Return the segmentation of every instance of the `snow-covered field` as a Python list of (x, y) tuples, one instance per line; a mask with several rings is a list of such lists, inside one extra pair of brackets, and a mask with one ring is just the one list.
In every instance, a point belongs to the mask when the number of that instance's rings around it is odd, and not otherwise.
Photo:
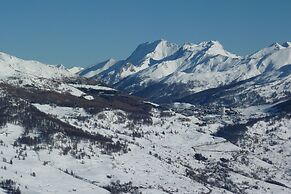
[[(171, 111), (162, 112), (156, 109), (152, 111), (152, 124), (135, 123), (127, 118), (127, 113), (120, 111), (104, 111), (92, 116), (82, 109), (76, 108), (34, 104), (41, 111), (54, 116), (60, 120), (87, 131), (93, 132), (112, 137), (113, 141), (126, 145), (126, 151), (106, 153), (98, 144), (85, 140), (77, 142), (61, 133), (56, 134), (53, 138), (53, 144), (39, 144), (38, 147), (18, 144), (14, 146), (16, 139), (21, 136), (24, 131), (23, 127), (13, 124), (8, 124), (1, 128), (0, 138), (3, 142), (1, 145), (0, 164), (7, 169), (1, 168), (1, 180), (12, 179), (23, 193), (109, 193), (110, 187), (112, 193), (115, 189), (121, 192), (164, 193), (199, 193), (203, 192), (224, 193), (290, 193), (290, 180), (290, 141), (290, 130), (291, 124), (288, 119), (279, 120), (272, 124), (261, 121), (252, 126), (245, 136), (253, 138), (243, 138), (238, 144), (234, 144), (223, 138), (212, 135), (220, 127), (225, 119), (219, 115), (213, 115), (209, 121), (209, 115), (187, 116)], [(266, 150), (269, 146), (271, 140), (277, 142), (276, 149)], [(240, 110), (243, 115), (249, 116), (249, 111), (254, 112), (255, 107), (244, 110)], [(271, 133), (265, 132), (275, 127), (279, 128)], [(205, 123), (204, 116), (207, 116), (209, 123)], [(31, 137), (39, 134), (30, 132)], [(8, 162), (2, 162), (4, 157)], [(217, 124), (212, 124), (214, 119)], [(275, 183), (285, 184), (281, 186)], [(276, 134), (276, 139), (272, 136)]]

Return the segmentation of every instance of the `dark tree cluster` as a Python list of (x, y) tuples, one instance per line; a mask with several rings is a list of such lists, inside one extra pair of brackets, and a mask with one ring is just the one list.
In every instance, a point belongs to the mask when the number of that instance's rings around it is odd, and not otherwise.
[(16, 184), (13, 180), (9, 179), (7, 179), (0, 182), (0, 188), (4, 189), (7, 193), (8, 194), (21, 194), (20, 188), (16, 186)]
[(127, 193), (137, 194), (141, 194), (142, 193), (138, 191), (138, 187), (132, 185), (132, 182), (129, 182), (121, 184), (119, 180), (115, 181), (117, 182), (111, 182), (111, 184), (107, 186), (103, 187), (107, 190), (111, 192), (110, 193), (114, 194)]

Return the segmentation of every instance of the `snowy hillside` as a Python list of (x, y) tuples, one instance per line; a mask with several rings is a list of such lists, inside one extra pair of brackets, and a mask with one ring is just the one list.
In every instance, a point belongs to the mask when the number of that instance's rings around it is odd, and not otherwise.
[(1, 70), (0, 77), (1, 80), (13, 77), (17, 77), (22, 79), (30, 77), (33, 78), (58, 79), (57, 78), (69, 77), (73, 75), (63, 67), (64, 66), (59, 67), (51, 65), (47, 65), (36, 61), (27, 60), (23, 60), (13, 56), (4, 53), (0, 53), (0, 66)]
[(69, 68), (68, 71), (73, 74), (77, 74), (83, 70), (85, 68), (81, 67), (71, 67), (73, 68)]
[(118, 62), (113, 59), (109, 59), (109, 60), (102, 62), (98, 64), (94, 65), (89, 68), (85, 69), (79, 73), (81, 74), (79, 75), (89, 78), (91, 78), (108, 69), (112, 66), (116, 64)]
[[(219, 107), (195, 106), (187, 104), (174, 104), (170, 110), (164, 107), (152, 107), (147, 103), (139, 102), (130, 107), (134, 100), (125, 101), (118, 95), (112, 96), (108, 102), (106, 93), (98, 93), (87, 90), (82, 90), (88, 95), (92, 95), (94, 100), (75, 98), (61, 94), (57, 99), (49, 94), (47, 99), (37, 100), (28, 95), (24, 101), (17, 98), (11, 98), (16, 90), (5, 90), (9, 92), (1, 100), (1, 109), (6, 110), (1, 118), (0, 140), (0, 185), (5, 191), (27, 193), (164, 193), (203, 193), (207, 192), (222, 193), (290, 193), (291, 179), (289, 172), (290, 148), (290, 114), (275, 115), (270, 106), (231, 109), (223, 115)], [(107, 104), (118, 100), (123, 103)], [(78, 88), (87, 88), (90, 86), (79, 85)]]

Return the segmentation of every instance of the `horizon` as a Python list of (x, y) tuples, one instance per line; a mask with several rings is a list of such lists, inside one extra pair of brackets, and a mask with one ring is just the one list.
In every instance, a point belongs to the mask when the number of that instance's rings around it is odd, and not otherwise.
[(253, 52), (249, 53), (245, 55), (240, 55), (229, 50), (225, 49), (224, 44), (218, 40), (207, 40), (199, 42), (185, 42), (181, 44), (178, 44), (174, 42), (162, 38), (156, 40), (143, 42), (137, 45), (136, 46), (129, 55), (121, 59), (117, 59), (113, 57), (110, 57), (92, 64), (90, 64), (86, 66), (67, 66), (64, 64), (60, 63), (56, 63), (52, 64), (53, 63), (47, 63), (36, 59), (22, 58), (12, 53), (8, 53), (0, 50), (0, 54), (2, 51), (2, 53), (19, 58), (25, 60), (30, 60), (40, 62), (44, 64), (51, 65), (60, 65), (65, 67), (66, 68), (80, 67), (85, 68), (89, 68), (98, 64), (101, 63), (108, 61), (112, 59), (117, 61), (124, 60), (130, 56), (135, 50), (139, 45), (146, 43), (152, 43), (157, 41), (161, 41), (163, 40), (168, 42), (173, 43), (179, 46), (180, 47), (184, 44), (190, 43), (193, 44), (199, 44), (203, 42), (217, 41), (218, 42), (223, 46), (224, 50), (225, 50), (240, 57), (246, 57), (255, 53), (261, 50), (261, 49), (269, 47), (275, 44), (278, 44), (284, 47), (284, 44), (287, 43), (291, 43), (290, 41), (278, 42), (274, 42), (259, 49)]
[(204, 41), (217, 40), (222, 44), (225, 50), (240, 56), (246, 56), (270, 45), (276, 42), (280, 44), (290, 41), (291, 27), (290, 20), (291, 14), (288, 10), (291, 6), (291, 2), (257, 1), (232, 2), (226, 0), (218, 2), (206, 1), (198, 1), (168, 2), (164, 0), (156, 2), (152, 0), (143, 2), (137, 2), (130, 0), (120, 2), (112, 1), (86, 2), (65, 0), (61, 2), (54, 0), (47, 2), (40, 2), (33, 0), (22, 2), (14, 0), (4, 0), (0, 9), (0, 20), (3, 28), (0, 32), (0, 51), (23, 59), (39, 61), (48, 64), (61, 64), (69, 68), (74, 66), (87, 67), (112, 58), (119, 60), (127, 58), (139, 44), (162, 39), (181, 45), (188, 42), (197, 44)]

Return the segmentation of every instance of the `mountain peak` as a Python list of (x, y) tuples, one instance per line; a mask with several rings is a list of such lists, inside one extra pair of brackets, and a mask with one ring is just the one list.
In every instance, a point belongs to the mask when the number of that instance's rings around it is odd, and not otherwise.
[(201, 44), (207, 46), (219, 46), (223, 47), (221, 43), (219, 41), (215, 40), (212, 40), (208, 41), (204, 41), (199, 44)]
[(277, 49), (281, 49), (282, 47), (283, 46), (276, 42), (274, 43), (273, 43), (268, 47), (271, 47)]
[(152, 44), (150, 43), (158, 45), (161, 44), (168, 43), (170, 42), (164, 39), (160, 39), (150, 42), (146, 42), (150, 44)]
[(196, 49), (198, 45), (196, 44), (192, 44), (194, 43), (186, 42), (188, 43), (184, 43), (181, 48), (183, 50), (192, 51), (196, 50)]
[(62, 64), (59, 64), (55, 66), (60, 69), (64, 69), (65, 71), (66, 67)]
[(12, 60), (10, 59), (17, 58), (13, 56), (3, 52), (0, 52), (0, 60), (4, 61), (5, 60)]
[(264, 48), (250, 55), (251, 58), (262, 58), (264, 56), (269, 55), (281, 49), (285, 48), (285, 47), (276, 42), (274, 43), (273, 43), (267, 47)]
[(93, 77), (99, 73), (107, 69), (108, 69), (117, 63), (116, 59), (110, 58), (109, 59), (93, 65), (91, 67), (84, 69), (81, 71), (79, 73), (80, 76), (89, 77)]
[(238, 56), (227, 51), (224, 48), (220, 42), (216, 40), (212, 40), (210, 41), (204, 41), (197, 44), (190, 43), (186, 43), (180, 48), (183, 50), (191, 52), (204, 52), (205, 54), (212, 55), (221, 55), (233, 58), (238, 58)]
[(176, 44), (172, 43), (169, 42), (163, 39), (162, 39), (151, 42), (146, 42), (139, 45), (134, 51), (126, 60), (128, 62), (136, 66), (140, 64), (143, 60), (151, 58), (152, 59), (156, 60), (160, 60), (172, 54), (178, 50), (178, 46)]
[(286, 48), (291, 47), (291, 42), (285, 42), (281, 45)]
[[(110, 58), (106, 60), (102, 63), (104, 63), (107, 64), (105, 63), (112, 64), (113, 64), (117, 62), (117, 60), (113, 58)], [(94, 64), (94, 66), (95, 66), (95, 65)]]

